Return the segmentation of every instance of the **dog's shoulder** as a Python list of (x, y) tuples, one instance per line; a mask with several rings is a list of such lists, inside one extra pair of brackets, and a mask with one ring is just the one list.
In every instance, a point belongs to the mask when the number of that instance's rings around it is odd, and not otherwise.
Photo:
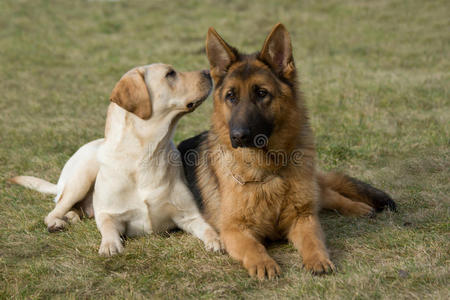
[(208, 138), (209, 131), (205, 131), (191, 138), (187, 139), (183, 141), (178, 145), (178, 149), (180, 153), (183, 165), (184, 172), (189, 188), (194, 196), (196, 202), (198, 207), (202, 208), (202, 198), (200, 188), (198, 182), (197, 174), (196, 170), (199, 165), (199, 159), (202, 154), (201, 147), (203, 144), (207, 142)]
[(198, 151), (200, 147), (200, 145), (206, 141), (208, 139), (209, 131), (205, 131), (191, 138), (189, 138), (183, 141), (178, 145), (178, 149), (182, 155), (183, 158), (185, 154), (191, 151)]

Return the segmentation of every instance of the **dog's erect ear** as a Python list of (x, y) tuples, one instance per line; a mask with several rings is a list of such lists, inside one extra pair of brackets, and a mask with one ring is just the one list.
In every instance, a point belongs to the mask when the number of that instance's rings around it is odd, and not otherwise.
[(110, 97), (110, 101), (114, 102), (126, 110), (136, 115), (142, 119), (146, 120), (150, 118), (152, 113), (152, 106), (148, 89), (144, 79), (144, 75), (138, 70), (132, 70), (125, 74), (114, 87)]
[(266, 39), (259, 55), (259, 59), (260, 59), (270, 65), (270, 66), (279, 76), (283, 76), (287, 78), (291, 78), (295, 70), (295, 66), (292, 53), (292, 49), (291, 42), (288, 31), (286, 29), (283, 24), (279, 23), (274, 26), (272, 30)]
[(210, 64), (211, 70), (211, 74), (213, 77), (219, 77), (224, 76), (229, 66), (236, 60), (237, 56), (237, 51), (226, 43), (212, 27), (210, 27), (207, 34), (206, 45), (206, 51), (208, 59)]

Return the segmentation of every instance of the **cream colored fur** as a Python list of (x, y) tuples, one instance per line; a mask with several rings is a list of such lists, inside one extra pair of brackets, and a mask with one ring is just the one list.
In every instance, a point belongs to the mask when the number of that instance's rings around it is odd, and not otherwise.
[[(72, 211), (75, 204), (93, 199), (93, 207), (97, 226), (102, 236), (99, 254), (108, 256), (123, 252), (122, 235), (133, 236), (167, 231), (177, 226), (201, 239), (209, 250), (221, 250), (220, 239), (212, 227), (204, 221), (186, 184), (179, 153), (171, 140), (179, 118), (197, 107), (207, 96), (211, 88), (209, 76), (199, 72), (169, 74), (172, 68), (163, 64), (153, 64), (133, 69), (125, 74), (113, 90), (112, 101), (108, 109), (104, 139), (95, 140), (81, 147), (68, 161), (64, 167), (57, 186), (38, 178), (26, 176), (15, 177), (11, 181), (42, 192), (56, 193), (54, 210), (44, 219), (50, 231), (64, 228), (66, 221), (77, 221), (79, 216)], [(139, 93), (140, 101), (150, 101), (150, 109), (146, 102), (142, 109), (129, 99), (125, 99), (125, 94), (132, 98), (134, 93)], [(139, 117), (130, 111), (139, 111), (144, 118)], [(113, 98), (123, 96), (120, 100), (114, 102)], [(133, 89), (128, 86), (130, 79), (133, 83)]]

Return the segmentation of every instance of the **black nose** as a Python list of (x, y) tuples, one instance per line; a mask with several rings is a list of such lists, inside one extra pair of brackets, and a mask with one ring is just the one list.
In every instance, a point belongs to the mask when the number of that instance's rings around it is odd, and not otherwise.
[(236, 128), (238, 129), (233, 129), (230, 134), (232, 145), (235, 148), (244, 146), (248, 143), (250, 136), (250, 130), (246, 128)]
[(212, 87), (212, 79), (210, 75), (210, 71), (208, 70), (205, 70), (201, 71), (202, 76), (206, 79), (210, 87)]

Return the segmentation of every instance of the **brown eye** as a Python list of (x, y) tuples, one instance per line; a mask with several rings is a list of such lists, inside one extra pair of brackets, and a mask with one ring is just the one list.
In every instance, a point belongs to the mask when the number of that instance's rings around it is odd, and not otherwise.
[(256, 96), (261, 99), (265, 98), (268, 94), (268, 91), (264, 89), (260, 89), (262, 88), (256, 90)]
[(231, 103), (233, 104), (237, 102), (236, 96), (233, 90), (228, 90), (225, 96), (225, 99)]
[(170, 70), (166, 73), (166, 78), (173, 78), (177, 75), (176, 74), (175, 70), (172, 69)]

